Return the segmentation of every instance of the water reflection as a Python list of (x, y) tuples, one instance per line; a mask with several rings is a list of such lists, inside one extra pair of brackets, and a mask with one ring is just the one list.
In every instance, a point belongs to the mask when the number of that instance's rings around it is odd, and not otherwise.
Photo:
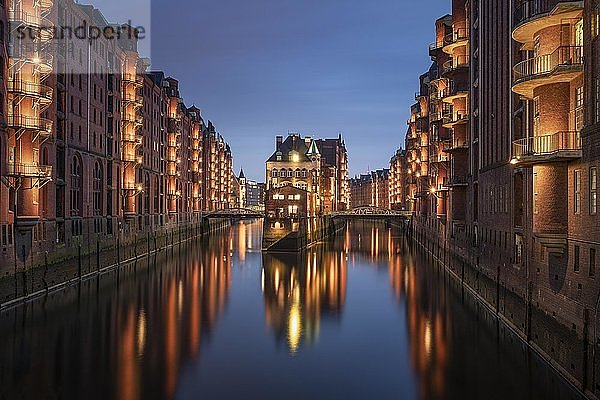
[(436, 264), (416, 253), (396, 229), (380, 223), (356, 222), (331, 243), (300, 254), (261, 254), (261, 223), (240, 223), (205, 241), (172, 250), (150, 260), (20, 308), (3, 312), (0, 317), (0, 399), (80, 399), (275, 398), (305, 399), (310, 398), (406, 398), (410, 399), (521, 398), (570, 399), (579, 397), (553, 371), (535, 357), (476, 302), (468, 297)]
[(139, 264), (100, 282), (93, 281), (85, 284), (80, 291), (72, 289), (62, 295), (51, 297), (46, 304), (12, 310), (2, 314), (1, 337), (11, 337), (11, 341), (0, 341), (0, 353), (2, 357), (0, 398), (77, 398), (134, 400), (152, 398), (174, 398), (182, 366), (197, 359), (203, 342), (209, 340), (214, 327), (226, 306), (231, 283), (229, 246), (231, 237), (230, 233), (217, 236), (208, 241), (166, 254), (154, 264)]
[(341, 253), (314, 251), (297, 254), (263, 254), (262, 286), (264, 293), (266, 324), (275, 332), (275, 337), (279, 343), (285, 338), (288, 347), (291, 354), (296, 353), (303, 342), (311, 343), (318, 338), (321, 318), (338, 318), (343, 309), (346, 294), (347, 276), (347, 265), (346, 260)]

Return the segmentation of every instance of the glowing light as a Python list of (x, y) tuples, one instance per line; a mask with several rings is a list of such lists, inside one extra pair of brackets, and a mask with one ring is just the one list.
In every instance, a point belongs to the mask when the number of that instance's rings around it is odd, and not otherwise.
[(146, 340), (146, 319), (144, 310), (142, 309), (138, 317), (137, 326), (137, 350), (139, 356), (143, 356)]
[(292, 159), (292, 161), (296, 163), (299, 162), (300, 159), (298, 154), (293, 154)]
[(293, 289), (292, 303), (290, 311), (288, 318), (288, 342), (291, 354), (295, 354), (299, 348), (302, 331), (302, 325), (300, 307), (300, 294), (299, 287), (297, 286)]
[(438, 190), (434, 187), (431, 187), (430, 189), (430, 193), (433, 195), (435, 195), (437, 191)]
[(513, 158), (512, 160), (511, 158), (510, 164), (512, 165), (516, 165), (518, 161), (517, 158)]
[(38, 64), (42, 61), (41, 60), (38, 56), (36, 56), (32, 59), (33, 63)]
[(425, 326), (424, 337), (424, 341), (425, 351), (428, 357), (431, 353), (431, 326), (429, 321), (426, 321)]

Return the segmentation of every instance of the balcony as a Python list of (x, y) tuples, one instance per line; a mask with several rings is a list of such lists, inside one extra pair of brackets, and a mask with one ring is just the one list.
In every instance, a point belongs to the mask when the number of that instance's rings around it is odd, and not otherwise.
[(139, 95), (140, 94), (128, 93), (124, 93), (123, 96), (122, 101), (125, 103), (132, 104), (137, 107), (142, 107), (143, 105), (143, 96)]
[(583, 73), (583, 50), (581, 46), (559, 46), (553, 53), (532, 58), (521, 62), (515, 65), (513, 69), (513, 91), (530, 99), (534, 97), (533, 93), (535, 89), (541, 86), (556, 83), (569, 82), (578, 76)]
[(53, 99), (53, 89), (49, 86), (37, 83), (18, 80), (9, 79), (7, 82), (7, 87), (8, 91), (18, 94), (37, 98), (47, 104), (51, 103)]
[(134, 125), (137, 127), (141, 127), (143, 124), (143, 116), (139, 115), (124, 114), (122, 118), (122, 119), (125, 123), (129, 123)]
[(447, 128), (451, 128), (455, 126), (455, 125), (467, 123), (469, 118), (469, 114), (465, 112), (455, 112), (451, 114), (444, 114), (443, 125), (443, 127)]
[(469, 86), (466, 84), (458, 84), (451, 80), (450, 86), (442, 92), (443, 97), (442, 98), (445, 103), (452, 104), (454, 100), (464, 98), (468, 98), (469, 92)]
[(143, 185), (140, 183), (128, 182), (124, 182), (122, 185), (122, 189), (126, 191), (131, 191), (140, 192), (140, 194), (143, 190)]
[(139, 156), (134, 154), (126, 153), (124, 153), (122, 159), (123, 161), (132, 163), (141, 164), (143, 163), (143, 156)]
[(517, 140), (513, 142), (513, 158), (511, 163), (517, 165), (530, 165), (550, 162), (571, 160), (581, 158), (582, 154), (581, 147), (581, 141), (579, 132), (571, 131), (565, 131), (552, 134), (532, 137)]
[(125, 73), (127, 74), (124, 74), (122, 79), (125, 84), (134, 86), (139, 87), (143, 86), (143, 82), (144, 78), (142, 75)]
[(563, 24), (567, 20), (575, 19), (581, 17), (583, 10), (583, 1), (531, 0), (523, 0), (515, 6), (513, 17), (513, 39), (521, 43), (528, 43), (533, 41), (535, 34), (544, 28)]
[(126, 142), (134, 143), (137, 145), (141, 145), (143, 141), (143, 137), (139, 135), (128, 134), (124, 133), (122, 136), (122, 140)]
[(45, 166), (34, 164), (12, 163), (8, 163), (8, 171), (7, 175), (13, 177), (30, 178), (47, 179), (51, 179), (52, 173), (52, 166)]
[(470, 147), (465, 139), (455, 139), (451, 141), (450, 141), (445, 144), (444, 145), (443, 151), (446, 153), (454, 153), (460, 151), (464, 151), (466, 150)]
[(40, 117), (27, 116), (21, 115), (8, 115), (7, 122), (8, 126), (14, 129), (19, 130), (28, 130), (37, 131), (37, 135), (44, 138), (48, 137), (52, 135), (53, 121), (49, 119)]
[(468, 45), (469, 37), (469, 32), (467, 28), (456, 29), (453, 33), (446, 35), (445, 40), (446, 44), (443, 48), (444, 53), (451, 55), (453, 54), (454, 49)]
[(464, 69), (466, 71), (469, 66), (469, 61), (470, 59), (468, 55), (460, 55), (462, 56), (453, 57), (453, 59), (445, 62), (442, 67), (442, 74), (444, 76), (457, 73)]

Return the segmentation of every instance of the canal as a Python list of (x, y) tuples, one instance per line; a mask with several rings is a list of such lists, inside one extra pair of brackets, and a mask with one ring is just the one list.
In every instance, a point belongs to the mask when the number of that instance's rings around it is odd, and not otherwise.
[(326, 399), (576, 399), (580, 397), (553, 370), (538, 358), (438, 266), (415, 249), (398, 232), (379, 223), (355, 222), (331, 243), (315, 247), (301, 255), (264, 255), (260, 252), (262, 225), (257, 221), (236, 224), (207, 239), (183, 245), (28, 304), (0, 313), (0, 399), (226, 399), (230, 398), (295, 399), (319, 398)]

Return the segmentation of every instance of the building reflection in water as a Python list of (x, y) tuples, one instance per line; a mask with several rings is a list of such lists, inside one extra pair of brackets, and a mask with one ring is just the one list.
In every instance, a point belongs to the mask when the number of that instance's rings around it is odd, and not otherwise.
[(321, 319), (328, 318), (337, 319), (342, 312), (346, 295), (347, 275), (346, 258), (342, 252), (333, 252), (309, 251), (304, 253), (292, 254), (263, 254), (262, 286), (264, 293), (266, 323), (274, 332), (278, 342), (285, 341), (291, 355), (299, 351), (303, 343), (310, 344), (318, 338)]
[(387, 226), (383, 223), (365, 222), (358, 221), (350, 224), (342, 238), (335, 239), (335, 247), (350, 255), (351, 265), (365, 264), (379, 267), (387, 264), (389, 277), (393, 293), (400, 304), (405, 304), (411, 366), (418, 377), (420, 398), (443, 398), (446, 391), (445, 381), (448, 371), (449, 332), (451, 332), (451, 321), (447, 317), (445, 287), (433, 287), (439, 284), (439, 280), (427, 275), (434, 272), (433, 268), (424, 269), (424, 263), (418, 265), (422, 266), (418, 270), (409, 249), (409, 244), (398, 228)]
[(236, 235), (235, 235), (237, 242), (235, 246), (240, 263), (243, 265), (246, 260), (247, 254), (251, 252), (260, 252), (262, 248), (262, 220), (255, 220), (251, 221), (242, 221), (235, 225), (234, 228)]
[[(231, 232), (227, 231), (204, 242), (167, 252), (149, 265), (144, 262), (103, 279), (96, 288), (96, 281), (91, 281), (82, 286), (80, 295), (75, 287), (60, 296), (51, 296), (45, 304), (36, 304), (6, 312), (2, 316), (3, 324), (0, 328), (0, 336), (14, 338), (9, 342), (0, 342), (0, 398), (120, 399), (127, 400), (174, 398), (182, 366), (200, 357), (202, 343), (210, 338), (211, 333), (226, 305), (230, 289), (231, 258), (230, 254)], [(36, 382), (36, 385), (24, 385), (23, 382)], [(89, 346), (101, 342), (103, 346)], [(50, 314), (59, 318), (46, 318)]]

